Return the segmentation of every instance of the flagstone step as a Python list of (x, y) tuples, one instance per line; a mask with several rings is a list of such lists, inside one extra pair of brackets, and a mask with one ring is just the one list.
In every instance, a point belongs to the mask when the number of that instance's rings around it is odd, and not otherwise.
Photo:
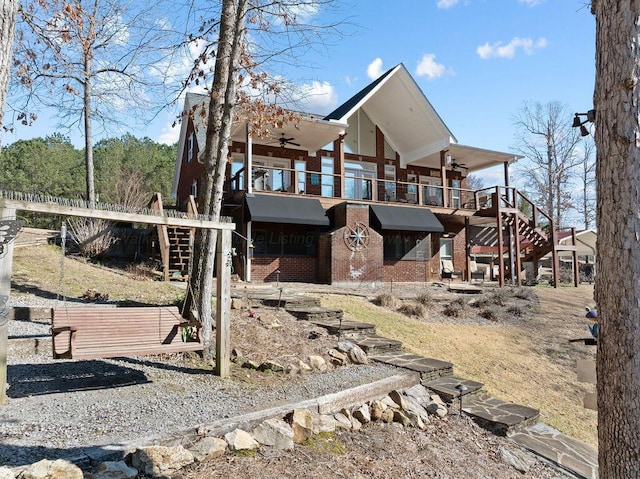
[(326, 329), (331, 334), (337, 335), (344, 339), (357, 340), (363, 339), (370, 336), (375, 335), (375, 327), (373, 324), (369, 323), (340, 319), (322, 319), (320, 320), (312, 320), (311, 322)]
[(306, 308), (315, 308), (320, 307), (320, 299), (300, 294), (283, 294), (273, 293), (275, 294), (265, 295), (258, 298), (265, 306), (274, 307), (281, 307), (286, 309), (299, 307)]
[(327, 308), (315, 305), (290, 304), (285, 306), (286, 311), (293, 315), (299, 320), (303, 320), (317, 323), (321, 321), (339, 321), (343, 315), (343, 311), (340, 309)]
[(482, 383), (453, 376), (447, 376), (441, 377), (423, 383), (423, 385), (440, 396), (445, 401), (449, 403), (456, 401), (461, 397), (465, 398), (475, 394), (481, 390), (484, 385)]
[(598, 479), (598, 451), (596, 447), (590, 445), (572, 438), (561, 433), (557, 430), (543, 423), (536, 423), (511, 435), (510, 439), (525, 448), (542, 457), (561, 468), (565, 469), (579, 477), (587, 479)]
[(420, 373), (422, 382), (430, 381), (443, 376), (451, 376), (453, 373), (453, 364), (448, 362), (429, 358), (402, 351), (398, 351), (381, 354), (370, 355), (369, 359), (418, 372)]
[(480, 392), (470, 397), (462, 399), (462, 411), (473, 418), (476, 423), (496, 434), (501, 435), (508, 435), (537, 422), (540, 412), (536, 409), (516, 404), (500, 399), (493, 397), (483, 392)]
[(356, 343), (360, 348), (364, 350), (367, 355), (371, 355), (382, 354), (390, 352), (400, 352), (402, 349), (402, 342), (394, 339), (387, 338), (373, 334), (358, 341)]

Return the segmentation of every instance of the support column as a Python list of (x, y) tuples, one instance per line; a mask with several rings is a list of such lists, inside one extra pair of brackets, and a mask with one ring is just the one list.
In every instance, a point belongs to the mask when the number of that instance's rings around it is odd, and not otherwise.
[(571, 227), (572, 243), (574, 247), (572, 255), (573, 264), (574, 278), (574, 286), (577, 287), (579, 286), (579, 266), (578, 259), (577, 244), (576, 229)]
[[(345, 155), (344, 140), (346, 135), (340, 135), (339, 139), (335, 143), (334, 147), (335, 155), (335, 162), (338, 164), (334, 164), (334, 174), (337, 170), (339, 185), (338, 191), (339, 191), (340, 198), (345, 198), (345, 180), (344, 182), (345, 170), (344, 168), (345, 164)], [(333, 179), (334, 183), (336, 178), (334, 175)]]
[(230, 296), (231, 260), (232, 260), (231, 249), (231, 239), (232, 231), (227, 229), (218, 230), (216, 251), (217, 259), (216, 316), (216, 370), (218, 375), (223, 378), (230, 376), (230, 305), (231, 301)]
[(253, 189), (252, 158), (252, 128), (249, 122), (247, 122), (245, 135), (245, 179), (246, 183), (245, 188), (247, 194), (252, 194)]
[(470, 222), (469, 217), (465, 217), (465, 235), (466, 249), (465, 247), (466, 255), (466, 281), (471, 282), (471, 251), (472, 247), (470, 241)]
[(499, 277), (499, 286), (502, 287), (505, 285), (505, 281), (503, 246), (503, 223), (501, 214), (498, 207), (497, 221), (498, 247), (498, 255)]
[[(4, 243), (4, 250), (2, 255), (0, 255), (0, 405), (6, 404), (7, 364), (8, 336), (8, 312), (3, 309), (8, 306), (11, 286), (13, 251), (13, 241)], [(7, 220), (15, 220), (16, 216), (16, 211), (12, 208), (5, 208), (0, 203), (0, 219)]]
[(245, 282), (251, 282), (251, 271), (253, 251), (252, 244), (252, 222), (248, 220), (246, 228), (246, 240), (245, 263)]
[(449, 204), (448, 191), (449, 190), (447, 180), (446, 155), (445, 151), (440, 151), (440, 158), (441, 166), (440, 164), (442, 183), (442, 193), (443, 197), (442, 199), (443, 203), (442, 206), (446, 208)]

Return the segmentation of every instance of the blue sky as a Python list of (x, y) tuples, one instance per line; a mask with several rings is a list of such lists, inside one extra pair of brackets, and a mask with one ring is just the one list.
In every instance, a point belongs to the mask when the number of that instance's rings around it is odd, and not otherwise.
[[(304, 81), (308, 91), (314, 92), (305, 108), (313, 113), (328, 113), (385, 71), (399, 63), (404, 63), (435, 108), (461, 144), (509, 152), (513, 143), (514, 130), (512, 118), (525, 101), (544, 103), (557, 100), (567, 105), (570, 111), (583, 112), (591, 108), (593, 95), (595, 52), (595, 21), (585, 0), (382, 0), (346, 0), (348, 8), (344, 12), (351, 24), (346, 29), (348, 34), (322, 52), (300, 58), (300, 65), (314, 65), (300, 70), (277, 72), (297, 81)], [(129, 131), (136, 136), (147, 136), (158, 141), (169, 142), (177, 140), (178, 129), (170, 127), (179, 106), (173, 111), (163, 112), (146, 127)], [(3, 133), (2, 143), (6, 145), (18, 139), (43, 136), (56, 131), (54, 122), (42, 111), (39, 120), (30, 128), (18, 127), (15, 133)], [(78, 146), (83, 145), (78, 132), (64, 133)], [(113, 137), (123, 132), (115, 131)]]

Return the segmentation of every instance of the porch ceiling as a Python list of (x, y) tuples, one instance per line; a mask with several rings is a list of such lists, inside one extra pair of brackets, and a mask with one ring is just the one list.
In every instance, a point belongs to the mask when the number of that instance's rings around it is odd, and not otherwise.
[[(451, 155), (453, 161), (466, 166), (464, 172), (469, 173), (512, 162), (523, 157), (513, 154), (457, 144), (451, 144), (442, 149)], [(431, 167), (432, 168), (440, 168), (440, 153), (438, 152), (427, 157), (410, 163), (410, 165)]]
[[(336, 120), (326, 120), (306, 114), (301, 114), (300, 120), (294, 122), (290, 122), (279, 128), (269, 128), (269, 132), (265, 138), (253, 137), (253, 143), (258, 144), (275, 146), (279, 146), (279, 138), (292, 138), (292, 142), (300, 144), (300, 146), (289, 144), (284, 145), (289, 149), (299, 149), (313, 154), (335, 140), (339, 138), (340, 135), (344, 134), (348, 125)], [(246, 121), (242, 121), (234, 124), (232, 131), (232, 140), (244, 143), (246, 140)]]

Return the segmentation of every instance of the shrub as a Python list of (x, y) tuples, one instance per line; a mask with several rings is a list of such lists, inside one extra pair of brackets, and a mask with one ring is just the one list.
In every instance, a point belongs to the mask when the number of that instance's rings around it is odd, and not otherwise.
[(377, 305), (383, 307), (390, 308), (394, 309), (398, 307), (400, 303), (399, 298), (395, 295), (391, 293), (382, 293), (375, 298), (373, 302)]
[(464, 311), (466, 307), (466, 303), (463, 298), (459, 298), (447, 304), (444, 308), (443, 314), (450, 317), (457, 317), (461, 316)]
[(531, 289), (519, 287), (521, 288), (516, 288), (514, 291), (514, 296), (517, 298), (524, 300), (531, 301), (535, 301), (536, 299), (535, 293), (531, 290)]
[(433, 299), (432, 295), (428, 292), (424, 292), (422, 293), (416, 297), (416, 301), (420, 304), (426, 306), (430, 305), (433, 301)]
[(95, 258), (100, 256), (107, 252), (112, 245), (116, 243), (116, 238), (113, 232), (113, 224), (107, 221), (89, 218), (78, 218), (69, 221), (70, 234), (73, 240), (77, 243), (81, 255), (90, 258)]
[(512, 305), (507, 308), (506, 312), (514, 316), (520, 317), (524, 315), (524, 310), (519, 306), (516, 305)]
[(499, 311), (497, 308), (493, 307), (486, 307), (478, 314), (483, 318), (492, 321), (497, 321), (499, 318)]
[(426, 309), (423, 304), (419, 303), (405, 303), (397, 310), (408, 316), (414, 316), (422, 318), (426, 315)]
[(491, 295), (489, 299), (489, 303), (499, 306), (505, 306), (506, 302), (508, 298), (508, 293), (506, 289), (502, 288), (497, 290), (493, 293)]

